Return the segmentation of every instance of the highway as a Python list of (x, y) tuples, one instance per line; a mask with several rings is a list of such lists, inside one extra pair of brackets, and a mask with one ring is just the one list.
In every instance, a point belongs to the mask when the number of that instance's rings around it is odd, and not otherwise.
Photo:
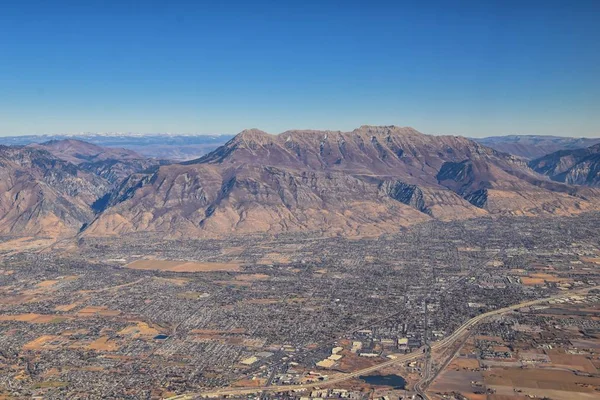
[[(425, 347), (422, 347), (417, 350), (407, 354), (397, 355), (397, 357), (376, 365), (349, 373), (334, 375), (330, 380), (296, 385), (281, 385), (257, 387), (224, 388), (206, 392), (185, 394), (168, 398), (167, 400), (188, 400), (200, 397), (215, 398), (221, 397), (227, 395), (243, 395), (267, 391), (282, 392), (334, 385), (362, 375), (365, 375), (396, 364), (415, 360), (423, 357)], [(574, 295), (583, 294), (595, 289), (600, 289), (600, 285), (579, 290), (567, 291), (560, 294), (546, 298), (528, 301), (491, 311), (477, 316), (470, 319), (464, 323), (449, 336), (430, 345), (431, 352), (452, 345), (469, 329), (484, 319), (494, 316), (503, 314), (521, 308), (545, 303), (549, 301), (563, 298), (567, 298)]]
[(432, 359), (431, 348), (429, 338), (429, 329), (427, 300), (425, 300), (424, 307), (424, 322), (425, 332), (424, 337), (425, 357), (425, 361), (422, 372), (422, 378), (419, 382), (415, 384), (414, 389), (417, 394), (424, 400), (428, 400), (426, 393), (426, 386), (430, 378), (430, 373), (432, 369)]

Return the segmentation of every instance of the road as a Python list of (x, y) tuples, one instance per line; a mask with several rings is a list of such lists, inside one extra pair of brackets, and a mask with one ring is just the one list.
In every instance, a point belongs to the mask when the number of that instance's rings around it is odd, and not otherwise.
[[(189, 400), (200, 397), (211, 397), (216, 398), (228, 395), (243, 395), (266, 391), (284, 392), (289, 391), (334, 385), (362, 375), (365, 375), (396, 364), (415, 360), (423, 357), (426, 346), (407, 354), (399, 355), (395, 358), (373, 366), (349, 373), (334, 375), (330, 380), (297, 385), (281, 385), (257, 387), (225, 388), (207, 392), (186, 394), (172, 397), (166, 400)], [(442, 349), (453, 344), (469, 329), (484, 319), (494, 316), (503, 314), (524, 307), (545, 303), (552, 300), (568, 297), (579, 294), (583, 294), (595, 289), (600, 289), (600, 285), (592, 287), (578, 290), (566, 291), (560, 294), (546, 298), (528, 301), (491, 311), (477, 316), (470, 319), (464, 323), (449, 336), (430, 345), (430, 351)]]
[(425, 357), (425, 361), (422, 372), (422, 379), (416, 384), (414, 388), (415, 392), (424, 400), (428, 400), (426, 393), (426, 387), (427, 383), (430, 378), (430, 374), (432, 365), (431, 346), (429, 339), (429, 328), (428, 313), (427, 300), (425, 300), (424, 305), (424, 324), (425, 330), (424, 335)]
[(460, 342), (455, 346), (455, 350), (450, 354), (442, 365), (437, 368), (431, 377), (425, 382), (420, 386), (420, 390), (422, 390), (422, 398), (425, 400), (429, 399), (426, 393), (430, 384), (444, 371), (456, 356), (464, 345), (470, 336), (471, 336), (472, 332), (467, 333), (469, 334), (463, 336)]

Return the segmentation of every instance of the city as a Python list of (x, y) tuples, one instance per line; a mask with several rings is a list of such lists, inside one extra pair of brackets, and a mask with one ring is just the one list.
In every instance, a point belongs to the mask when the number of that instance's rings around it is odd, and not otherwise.
[[(495, 365), (485, 360), (516, 359), (515, 350), (505, 349), (516, 341), (527, 348), (540, 346), (535, 329), (544, 310), (589, 303), (584, 339), (597, 344), (599, 285), (600, 238), (597, 233), (600, 214), (565, 218), (499, 218), (487, 224), (479, 220), (424, 224), (387, 237), (356, 239), (313, 239), (296, 235), (276, 237), (235, 237), (225, 240), (166, 240), (136, 237), (122, 238), (80, 238), (78, 243), (58, 242), (51, 251), (11, 253), (5, 246), (1, 269), (2, 391), (15, 396), (54, 398), (77, 397), (86, 393), (118, 398), (227, 395), (218, 388), (231, 387), (231, 396), (339, 398), (368, 398), (378, 385), (370, 385), (367, 376), (397, 378), (396, 386), (383, 385), (387, 398), (402, 398), (440, 387), (445, 393), (446, 359), (465, 340), (473, 340), (469, 366), (479, 359), (478, 369)], [(473, 318), (510, 306), (541, 300), (538, 305), (503, 314), (469, 328), (469, 338), (452, 336), (461, 325)], [(600, 387), (600, 379), (593, 372), (581, 392), (590, 393)], [(597, 366), (599, 355), (590, 343), (587, 358)], [(479, 378), (478, 392), (494, 391), (485, 379)], [(567, 350), (572, 337), (567, 328), (560, 343)], [(548, 358), (538, 351), (529, 366)], [(503, 338), (496, 341), (473, 339), (486, 336)], [(563, 313), (555, 312), (544, 318), (558, 318)], [(556, 347), (555, 333), (547, 342)], [(451, 365), (462, 362), (459, 358), (449, 361)], [(559, 228), (570, 236), (555, 234)], [(448, 345), (437, 346), (450, 338)]]

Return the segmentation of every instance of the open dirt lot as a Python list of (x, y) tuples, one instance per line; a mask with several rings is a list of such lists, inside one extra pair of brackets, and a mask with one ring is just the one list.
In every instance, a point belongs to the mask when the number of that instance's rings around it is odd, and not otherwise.
[(568, 371), (557, 370), (524, 369), (516, 368), (496, 369), (497, 368), (484, 372), (484, 377), (485, 381), (488, 386), (503, 386), (552, 390), (574, 392), (586, 392), (593, 393), (595, 388), (600, 387), (600, 378), (580, 376)]

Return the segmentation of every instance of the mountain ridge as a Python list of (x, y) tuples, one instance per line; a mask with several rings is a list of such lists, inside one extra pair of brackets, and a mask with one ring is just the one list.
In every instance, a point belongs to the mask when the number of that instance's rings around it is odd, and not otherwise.
[(154, 159), (142, 156), (134, 151), (129, 149), (110, 147), (105, 147), (83, 141), (76, 139), (55, 139), (47, 142), (30, 144), (26, 147), (46, 150), (58, 158), (76, 165), (83, 170), (93, 173), (107, 180), (111, 185), (115, 185), (130, 175), (139, 172), (150, 169), (156, 166), (166, 164), (167, 161)]
[(89, 206), (97, 197), (108, 190), (108, 184), (104, 179), (84, 170), (73, 164), (55, 157), (47, 150), (22, 147), (10, 147), (0, 145), (0, 217), (0, 234), (9, 235), (39, 235), (60, 236), (76, 234), (94, 215)]
[(530, 168), (540, 173), (548, 176), (554, 181), (566, 183), (574, 185), (583, 185), (595, 187), (600, 187), (600, 142), (587, 148), (571, 150), (563, 150), (552, 153), (531, 161), (529, 164)]
[(551, 153), (562, 150), (571, 150), (588, 147), (595, 144), (600, 143), (600, 138), (590, 138), (582, 137), (578, 138), (547, 135), (507, 135), (503, 136), (493, 136), (482, 138), (472, 138), (477, 142), (496, 149), (505, 152), (531, 160), (536, 159)]
[(321, 235), (372, 236), (396, 232), (404, 227), (433, 219), (450, 220), (507, 215), (542, 216), (565, 215), (600, 209), (600, 190), (555, 180), (532, 169), (524, 158), (499, 151), (460, 136), (435, 136), (423, 134), (410, 127), (364, 125), (351, 131), (288, 130), (274, 136), (257, 129), (246, 129), (207, 155), (185, 162), (162, 165), (128, 150), (103, 149), (77, 141), (52, 142), (40, 145), (0, 147), (0, 170), (4, 192), (0, 207), (1, 234), (66, 236), (78, 234), (86, 236), (120, 235), (138, 232), (160, 233), (166, 237), (220, 237), (233, 234), (271, 234), (301, 232), (314, 232)]
[(363, 126), (350, 132), (332, 131), (292, 130), (273, 135), (257, 129), (245, 130), (214, 151), (200, 158), (176, 165), (160, 167), (153, 174), (136, 176), (123, 188), (111, 195), (110, 204), (86, 230), (89, 235), (118, 234), (142, 230), (158, 231), (177, 236), (188, 234), (208, 236), (236, 233), (272, 233), (314, 230), (332, 234), (362, 235), (394, 232), (400, 227), (434, 218), (445, 219), (472, 218), (488, 214), (539, 215), (566, 214), (594, 208), (595, 195), (554, 182), (530, 169), (522, 158), (495, 150), (463, 137), (425, 135), (413, 129), (393, 126)]

